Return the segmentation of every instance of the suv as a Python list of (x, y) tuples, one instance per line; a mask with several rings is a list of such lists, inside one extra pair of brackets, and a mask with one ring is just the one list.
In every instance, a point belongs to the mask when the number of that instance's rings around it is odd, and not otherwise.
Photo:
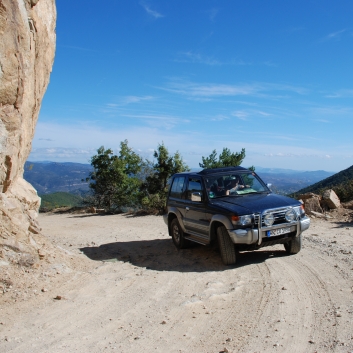
[(199, 172), (187, 172), (174, 174), (169, 181), (169, 188), (167, 200), (167, 212), (164, 216), (164, 220), (168, 227), (169, 234), (178, 249), (186, 248), (192, 242), (208, 245), (218, 240), (221, 256), (225, 265), (235, 264), (237, 251), (242, 250), (256, 250), (262, 247), (278, 244), (283, 244), (287, 254), (296, 254), (301, 250), (302, 242), (302, 232), (308, 229), (310, 225), (310, 220), (305, 214), (303, 205), (298, 201), (288, 197), (274, 194), (255, 172), (241, 167), (227, 167), (225, 168), (205, 169)]

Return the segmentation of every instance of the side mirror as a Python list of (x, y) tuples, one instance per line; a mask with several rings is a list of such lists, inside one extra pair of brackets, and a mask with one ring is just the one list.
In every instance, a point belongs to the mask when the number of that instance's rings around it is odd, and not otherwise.
[(193, 192), (191, 195), (191, 201), (200, 202), (202, 201), (202, 196), (201, 192)]
[(271, 189), (272, 185), (273, 184), (269, 183), (265, 185), (272, 191)]

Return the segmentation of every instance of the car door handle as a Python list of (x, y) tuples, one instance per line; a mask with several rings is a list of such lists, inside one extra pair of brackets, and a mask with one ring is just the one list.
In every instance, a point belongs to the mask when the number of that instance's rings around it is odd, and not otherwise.
[(189, 211), (189, 207), (186, 207), (186, 211)]

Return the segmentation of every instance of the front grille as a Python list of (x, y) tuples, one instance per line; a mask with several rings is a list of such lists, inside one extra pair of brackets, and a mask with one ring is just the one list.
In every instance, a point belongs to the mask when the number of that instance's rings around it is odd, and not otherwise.
[(261, 214), (255, 214), (254, 221), (255, 225), (260, 226), (260, 218), (261, 220), (261, 227), (266, 227), (266, 226), (263, 221), (264, 216), (268, 214), (272, 214), (274, 217), (274, 221), (273, 225), (277, 225), (281, 224), (288, 223), (285, 218), (285, 213), (290, 209), (288, 208), (281, 208), (279, 209), (266, 210)]

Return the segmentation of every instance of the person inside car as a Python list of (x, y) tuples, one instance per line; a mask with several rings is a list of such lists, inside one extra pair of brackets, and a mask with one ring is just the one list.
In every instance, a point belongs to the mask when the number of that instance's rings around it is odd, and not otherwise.
[(244, 189), (246, 187), (243, 185), (239, 184), (240, 180), (239, 177), (235, 177), (233, 180), (232, 178), (230, 182), (226, 187), (226, 195), (230, 195), (234, 193), (238, 190)]

